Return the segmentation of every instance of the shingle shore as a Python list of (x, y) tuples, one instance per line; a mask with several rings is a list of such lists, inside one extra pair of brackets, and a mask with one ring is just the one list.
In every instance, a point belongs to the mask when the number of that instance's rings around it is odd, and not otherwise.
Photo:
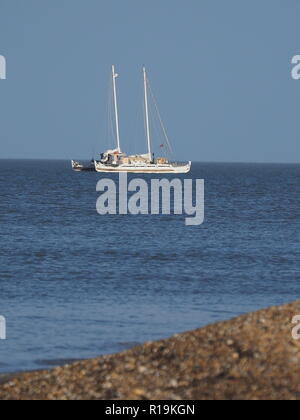
[(52, 400), (83, 399), (196, 399), (300, 399), (300, 341), (292, 339), (292, 318), (296, 315), (300, 315), (300, 301), (279, 307), (275, 307), (241, 316), (232, 320), (208, 326), (201, 329), (177, 335), (171, 338), (157, 342), (146, 343), (131, 350), (119, 354), (104, 356), (90, 360), (77, 362), (73, 364), (51, 370), (20, 374), (0, 385), (0, 399)]

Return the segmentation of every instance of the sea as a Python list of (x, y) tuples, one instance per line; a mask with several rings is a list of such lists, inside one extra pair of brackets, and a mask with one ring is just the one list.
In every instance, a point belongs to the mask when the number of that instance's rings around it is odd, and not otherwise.
[[(232, 318), (247, 312), (296, 300), (300, 298), (300, 165), (269, 164), (193, 163), (192, 172), (179, 178), (205, 179), (205, 219), (203, 225), (186, 227), (184, 215), (99, 215), (95, 209), (98, 196), (96, 185), (103, 175), (95, 173), (74, 173), (67, 161), (0, 160), (0, 314), (6, 318), (7, 340), (0, 340), (0, 373), (5, 373), (48, 368), (76, 360), (122, 351), (143, 342), (163, 339), (178, 333)], [(149, 181), (150, 174), (143, 177)]]

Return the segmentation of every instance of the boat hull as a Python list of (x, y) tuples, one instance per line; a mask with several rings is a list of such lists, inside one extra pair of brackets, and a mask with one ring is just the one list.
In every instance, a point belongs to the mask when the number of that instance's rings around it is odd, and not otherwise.
[(95, 168), (96, 172), (107, 173), (119, 173), (123, 172), (127, 173), (154, 174), (185, 174), (190, 172), (191, 168), (191, 162), (185, 165), (171, 165), (173, 164), (165, 165), (120, 165), (115, 167), (106, 165), (95, 161)]

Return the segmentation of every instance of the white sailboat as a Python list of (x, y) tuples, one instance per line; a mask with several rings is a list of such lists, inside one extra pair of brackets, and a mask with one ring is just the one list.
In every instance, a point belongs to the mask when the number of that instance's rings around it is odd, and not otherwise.
[[(112, 65), (112, 75), (113, 95), (116, 137), (116, 148), (101, 154), (101, 159), (97, 161), (95, 159), (95, 170), (98, 172), (105, 172), (116, 173), (120, 172), (137, 173), (172, 173), (176, 174), (189, 172), (191, 168), (191, 162), (181, 163), (171, 162), (169, 159), (161, 157), (155, 158), (152, 152), (151, 133), (150, 129), (148, 96), (149, 82), (147, 76), (146, 70), (144, 67), (143, 69), (145, 114), (145, 123), (148, 152), (145, 154), (128, 156), (122, 152), (120, 144), (120, 138), (119, 121), (117, 95), (116, 84), (116, 80), (118, 76), (115, 71), (115, 67)], [(168, 142), (165, 130), (164, 128), (164, 133)]]

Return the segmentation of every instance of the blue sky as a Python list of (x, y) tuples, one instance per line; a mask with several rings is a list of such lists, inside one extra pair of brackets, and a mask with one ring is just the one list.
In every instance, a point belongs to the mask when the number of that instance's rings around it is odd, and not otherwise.
[(300, 53), (299, 30), (300, 2), (296, 0), (185, 0), (25, 0), (0, 0), (0, 54), (5, 56), (7, 61), (7, 80), (0, 80), (0, 158), (90, 158), (94, 148), (99, 152), (107, 146), (106, 125), (107, 88), (110, 66), (115, 64), (119, 73), (118, 86), (120, 113), (121, 139), (124, 151), (144, 152), (146, 150), (141, 110), (142, 90), (141, 66), (145, 64), (175, 151), (176, 158), (202, 161), (275, 162), (299, 162), (300, 150), (299, 129), (300, 82), (291, 78), (291, 58)]

